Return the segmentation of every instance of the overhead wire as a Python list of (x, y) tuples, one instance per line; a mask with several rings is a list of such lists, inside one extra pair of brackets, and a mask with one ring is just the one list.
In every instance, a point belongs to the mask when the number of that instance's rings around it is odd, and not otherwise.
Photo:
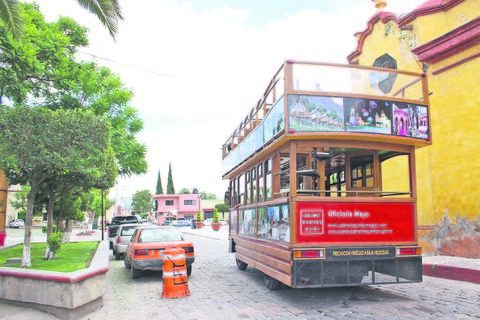
[(77, 52), (86, 55), (90, 56), (96, 59), (105, 61), (120, 65), (121, 66), (139, 70), (145, 72), (153, 74), (159, 76), (173, 79), (177, 80), (181, 80), (178, 77), (171, 75), (154, 71), (147, 69), (134, 65), (121, 62), (112, 59), (99, 56), (80, 50), (77, 50)]

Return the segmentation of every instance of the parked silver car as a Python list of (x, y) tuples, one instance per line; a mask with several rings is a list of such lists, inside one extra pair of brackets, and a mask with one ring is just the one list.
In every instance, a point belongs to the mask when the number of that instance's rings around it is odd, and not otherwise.
[(24, 227), (24, 220), (22, 219), (15, 219), (9, 222), (9, 227), (12, 228), (19, 228)]
[(113, 254), (116, 260), (120, 260), (124, 257), (128, 243), (131, 237), (136, 229), (142, 225), (138, 224), (123, 224), (125, 225), (120, 225), (117, 233), (113, 240)]

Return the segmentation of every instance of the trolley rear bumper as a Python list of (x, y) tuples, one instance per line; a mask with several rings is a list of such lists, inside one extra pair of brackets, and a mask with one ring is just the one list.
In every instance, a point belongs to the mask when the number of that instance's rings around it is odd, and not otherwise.
[[(326, 254), (324, 259), (305, 260), (294, 260), (292, 268), (292, 287), (296, 288), (319, 287), (351, 286), (379, 284), (422, 282), (422, 258), (420, 255), (416, 256), (398, 257), (395, 254), (395, 247), (389, 247), (387, 248), (376, 248), (372, 249), (356, 248), (351, 248), (339, 251), (343, 249), (327, 249)], [(381, 257), (374, 254), (369, 255), (368, 252), (375, 252), (375, 249), (390, 252)], [(367, 254), (360, 255), (349, 255), (348, 252), (363, 252)], [(334, 252), (344, 252), (344, 255), (335, 255)]]

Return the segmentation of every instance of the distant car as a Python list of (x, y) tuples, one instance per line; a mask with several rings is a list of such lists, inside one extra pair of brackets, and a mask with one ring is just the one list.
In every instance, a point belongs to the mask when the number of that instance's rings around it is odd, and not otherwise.
[(113, 242), (118, 232), (120, 225), (127, 224), (141, 224), (141, 217), (137, 215), (131, 215), (127, 216), (114, 216), (112, 219), (110, 224), (107, 224), (108, 228), (109, 245), (109, 249), (113, 249)]
[(125, 254), (128, 243), (134, 232), (140, 225), (138, 224), (125, 224), (119, 226), (117, 233), (113, 240), (113, 254), (116, 260), (119, 260), (123, 258)]
[(128, 244), (124, 260), (125, 267), (131, 271), (131, 278), (138, 278), (143, 270), (163, 271), (163, 251), (167, 248), (182, 248), (185, 253), (185, 258), (187, 274), (189, 276), (192, 271), (192, 265), (195, 259), (194, 254), (194, 248), (193, 243), (184, 240), (180, 231), (174, 227), (139, 226), (134, 232)]
[(178, 220), (176, 226), (177, 227), (191, 227), (191, 224), (190, 220)]
[(23, 219), (15, 219), (9, 222), (9, 227), (12, 228), (18, 228), (23, 227), (25, 226), (24, 221)]
[(211, 225), (213, 221), (213, 219), (211, 218), (206, 219), (204, 221), (204, 225), (207, 226)]

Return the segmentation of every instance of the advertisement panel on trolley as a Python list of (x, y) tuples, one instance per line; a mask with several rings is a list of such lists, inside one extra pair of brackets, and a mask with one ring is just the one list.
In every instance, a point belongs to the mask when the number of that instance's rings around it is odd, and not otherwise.
[(415, 242), (415, 216), (413, 203), (363, 203), (359, 202), (337, 203), (299, 202), (297, 206), (297, 243), (325, 242), (330, 243), (368, 243)]

